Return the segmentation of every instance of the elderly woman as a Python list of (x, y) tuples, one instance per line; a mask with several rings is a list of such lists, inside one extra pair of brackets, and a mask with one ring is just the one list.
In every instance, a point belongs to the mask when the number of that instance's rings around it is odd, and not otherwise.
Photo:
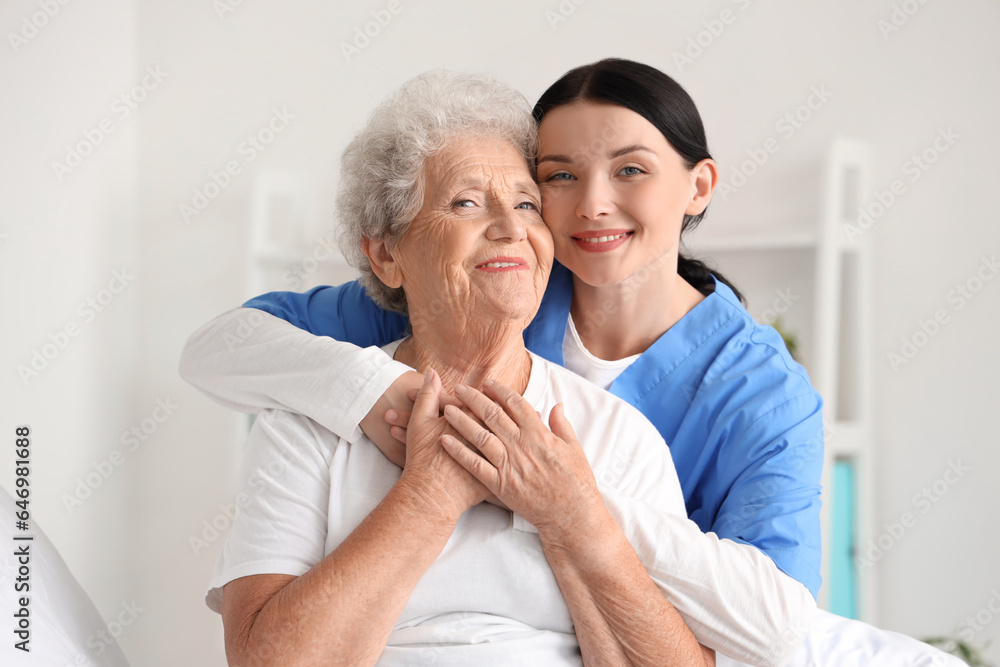
[[(602, 498), (629, 496), (686, 522), (680, 487), (667, 449), (654, 428), (633, 407), (525, 349), (522, 333), (538, 308), (552, 263), (552, 239), (539, 214), (539, 193), (530, 169), (534, 131), (528, 107), (519, 94), (486, 79), (440, 73), (417, 77), (379, 108), (344, 154), (340, 202), (345, 249), (352, 249), (373, 299), (410, 317), (413, 335), (386, 348), (394, 358), (426, 374), (408, 428), (405, 466), (400, 471), (365, 437), (344, 440), (303, 416), (279, 411), (264, 412), (254, 426), (245, 460), (243, 486), (250, 500), (237, 515), (212, 580), (207, 603), (222, 615), (230, 664), (442, 664), (463, 665), (540, 664), (712, 664), (714, 653), (702, 647), (649, 575)], [(491, 437), (477, 419), (494, 429), (534, 431), (515, 447)], [(455, 393), (464, 405), (437, 412), (442, 392)], [(500, 415), (476, 388), (483, 388), (506, 408)], [(539, 414), (548, 415), (552, 432), (541, 438)], [(511, 510), (482, 502), (493, 494)], [(392, 180), (407, 171), (414, 177), (402, 183)]]

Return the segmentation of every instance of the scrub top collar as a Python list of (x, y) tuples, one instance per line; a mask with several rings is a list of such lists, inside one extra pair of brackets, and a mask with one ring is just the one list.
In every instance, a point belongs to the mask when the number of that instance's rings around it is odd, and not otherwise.
[[(714, 290), (670, 328), (612, 383), (610, 391), (635, 405), (671, 375), (673, 371), (722, 330), (728, 330), (726, 325), (745, 312), (732, 290), (713, 276)], [(541, 356), (560, 365), (565, 365), (562, 351), (573, 291), (571, 271), (555, 261), (552, 274), (537, 315), (525, 335), (527, 346)]]

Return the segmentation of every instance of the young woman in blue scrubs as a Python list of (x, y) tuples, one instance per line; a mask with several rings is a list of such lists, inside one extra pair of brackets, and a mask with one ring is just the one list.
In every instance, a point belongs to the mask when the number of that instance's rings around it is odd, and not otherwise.
[[(556, 262), (542, 305), (524, 335), (529, 350), (589, 378), (638, 408), (658, 429), (671, 449), (690, 518), (705, 532), (756, 547), (815, 597), (820, 585), (820, 482), (823, 434), (821, 400), (802, 367), (792, 360), (776, 330), (757, 324), (742, 306), (740, 294), (721, 276), (680, 252), (680, 236), (700, 222), (719, 177), (708, 150), (703, 125), (693, 101), (677, 83), (658, 70), (635, 62), (612, 59), (571, 70), (544, 93), (533, 111), (539, 123), (538, 181), (542, 192), (543, 216), (554, 237)], [(247, 301), (245, 307), (263, 310), (307, 331), (364, 347), (388, 344), (406, 334), (407, 322), (402, 316), (376, 308), (356, 282), (302, 293), (272, 293)], [(243, 376), (209, 360), (189, 342), (182, 373), (207, 393), (235, 408), (283, 407), (315, 417), (322, 407), (279, 396), (264, 401), (236, 387)], [(371, 439), (389, 406), (398, 406), (389, 422), (406, 424), (405, 394), (420, 378), (397, 379), (361, 424)], [(195, 335), (221, 337), (222, 332), (204, 330)], [(228, 385), (217, 377), (228, 372)]]

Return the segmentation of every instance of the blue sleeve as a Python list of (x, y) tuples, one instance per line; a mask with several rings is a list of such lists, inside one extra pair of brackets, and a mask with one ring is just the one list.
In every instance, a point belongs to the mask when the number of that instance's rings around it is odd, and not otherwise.
[(243, 306), (258, 309), (285, 320), (299, 328), (317, 335), (326, 336), (363, 347), (386, 345), (404, 336), (408, 327), (408, 320), (400, 314), (384, 310), (372, 301), (363, 287), (356, 280), (335, 287), (321, 286), (302, 293), (290, 292), (272, 292), (250, 299)]
[(790, 399), (754, 420), (742, 433), (730, 439), (719, 456), (719, 467), (740, 466), (742, 470), (729, 469), (723, 476), (735, 475), (735, 479), (710, 529), (720, 537), (751, 544), (770, 556), (782, 571), (805, 585), (815, 597), (821, 584), (820, 498), (823, 446), (822, 400), (814, 390)]

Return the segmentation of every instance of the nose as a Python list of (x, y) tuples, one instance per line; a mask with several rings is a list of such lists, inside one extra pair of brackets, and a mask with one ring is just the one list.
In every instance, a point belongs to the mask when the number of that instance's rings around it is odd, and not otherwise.
[(514, 243), (524, 240), (527, 236), (526, 228), (527, 224), (523, 217), (518, 215), (514, 210), (498, 210), (494, 215), (491, 223), (487, 230), (487, 239), (494, 241), (502, 241)]
[(587, 220), (596, 220), (613, 212), (613, 207), (610, 188), (606, 181), (596, 178), (590, 178), (583, 181), (578, 189), (579, 195), (575, 208), (575, 213), (579, 218)]

